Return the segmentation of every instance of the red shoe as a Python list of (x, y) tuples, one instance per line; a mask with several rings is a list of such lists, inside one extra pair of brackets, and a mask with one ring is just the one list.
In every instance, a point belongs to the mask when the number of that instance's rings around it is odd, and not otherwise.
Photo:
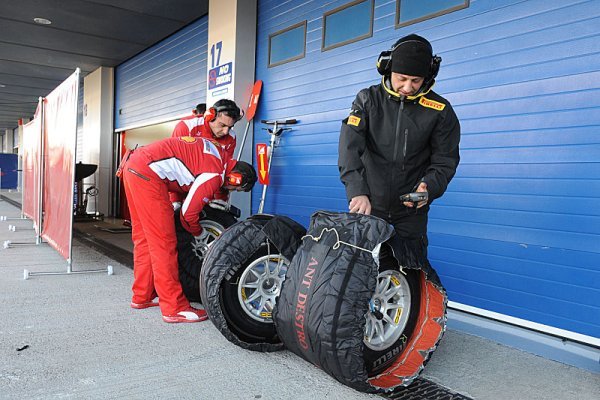
[(174, 315), (163, 315), (163, 321), (169, 323), (191, 323), (200, 322), (208, 319), (207, 313), (203, 310), (188, 307), (190, 308), (181, 311)]
[(147, 308), (159, 306), (159, 303), (152, 300), (152, 301), (140, 303), (136, 303), (132, 301), (130, 304), (131, 308), (138, 309), (145, 309)]

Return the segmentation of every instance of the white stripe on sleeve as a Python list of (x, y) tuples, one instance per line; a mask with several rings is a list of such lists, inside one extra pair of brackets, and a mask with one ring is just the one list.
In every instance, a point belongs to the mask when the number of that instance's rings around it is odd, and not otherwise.
[(150, 163), (149, 166), (161, 179), (167, 179), (170, 181), (176, 181), (181, 186), (190, 185), (195, 179), (193, 175), (181, 160), (173, 157)]
[(195, 180), (182, 206), (182, 213), (184, 216), (194, 196), (195, 192), (199, 189), (201, 185), (205, 183), (211, 179), (220, 175), (217, 173), (201, 173)]

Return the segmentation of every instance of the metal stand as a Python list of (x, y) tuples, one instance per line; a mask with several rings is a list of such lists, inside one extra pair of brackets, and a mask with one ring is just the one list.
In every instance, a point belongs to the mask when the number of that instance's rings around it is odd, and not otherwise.
[[(13, 242), (10, 240), (5, 240), (3, 243), (3, 249), (7, 249), (12, 246), (21, 246), (38, 245), (39, 243), (38, 237), (36, 235), (36, 242)], [(25, 221), (26, 219), (22, 213), (20, 217), (12, 217), (0, 216), (0, 221), (15, 220)], [(18, 226), (10, 224), (8, 226), (8, 230), (12, 232), (16, 232)], [(30, 230), (35, 230), (35, 226), (32, 226), (32, 228), (19, 228), (20, 231), (25, 230), (29, 231)]]
[[(41, 120), (40, 141), (40, 159), (37, 159), (40, 163), (39, 185), (38, 220), (36, 223), (40, 224), (40, 233), (36, 235), (36, 245), (41, 243), (43, 212), (44, 208), (43, 204), (44, 174), (45, 170), (43, 158), (47, 156), (45, 146), (45, 139), (44, 132), (46, 132), (44, 120), (45, 110), (44, 101), (40, 96), (39, 101), (41, 113), (40, 116)], [(30, 276), (43, 275), (64, 275), (106, 272), (110, 275), (113, 275), (113, 267), (109, 264), (106, 269), (75, 271), (72, 270), (72, 247), (73, 238), (72, 229), (74, 211), (71, 210), (69, 224), (70, 228), (69, 249), (69, 254), (67, 260), (67, 272), (31, 272), (25, 268), (23, 276), (26, 281)], [(75, 159), (73, 156), (72, 163), (72, 174), (69, 180), (71, 184), (84, 178), (83, 176), (75, 178), (77, 169), (75, 163)], [(78, 98), (79, 94), (79, 88), (80, 70), (78, 67), (73, 75), (77, 81), (77, 85), (74, 85), (75, 89), (74, 98)], [(33, 245), (33, 243), (14, 243), (10, 241), (4, 241), (4, 248), (11, 246), (18, 246)], [(73, 133), (73, 138), (72, 155), (76, 154), (76, 135), (76, 131), (71, 131), (67, 134)], [(72, 199), (69, 208), (72, 210)], [(95, 169), (89, 174), (84, 176), (88, 176), (95, 171)], [(80, 189), (77, 194), (82, 194)]]
[[(36, 234), (35, 241), (36, 242), (14, 242), (10, 240), (5, 240), (3, 243), (3, 249), (7, 249), (11, 247), (28, 246), (36, 246), (40, 244), (41, 242), (41, 238), (40, 236)], [(18, 229), (15, 225), (9, 225), (7, 230), (14, 232)], [(21, 228), (18, 230), (27, 230), (27, 231), (31, 230), (35, 231), (35, 223), (34, 223), (32, 228)]]
[[(17, 226), (15, 225), (9, 225), (8, 228), (9, 231), (16, 232), (17, 228)], [(19, 231), (27, 231), (34, 230), (36, 229), (32, 226), (31, 228), (27, 228), (21, 227), (20, 226)]]
[[(268, 157), (269, 158), (267, 170), (270, 174), (272, 160), (274, 151), (277, 146), (279, 142), (279, 138), (284, 131), (290, 130), (293, 128), (282, 128), (278, 126), (283, 125), (287, 125), (296, 124), (298, 121), (295, 119), (289, 119), (287, 120), (276, 120), (272, 121), (266, 120), (261, 120), (262, 123), (269, 125), (273, 125), (273, 129), (262, 128), (265, 130), (271, 135), (269, 147), (267, 151)], [(266, 196), (268, 185), (264, 185), (258, 210), (259, 214), (263, 213)]]
[(37, 245), (40, 243), (26, 242), (13, 242), (10, 240), (5, 240), (3, 243), (3, 248), (6, 249), (17, 246), (24, 246)]
[(43, 275), (68, 275), (75, 274), (96, 273), (102, 273), (107, 272), (108, 275), (114, 275), (113, 265), (108, 265), (106, 269), (87, 270), (79, 271), (72, 271), (70, 260), (68, 263), (67, 272), (31, 272), (25, 268), (23, 278), (24, 280), (28, 280), (30, 276)]
[(27, 219), (22, 213), (20, 217), (14, 217), (0, 216), (0, 221), (18, 220), (25, 220)]

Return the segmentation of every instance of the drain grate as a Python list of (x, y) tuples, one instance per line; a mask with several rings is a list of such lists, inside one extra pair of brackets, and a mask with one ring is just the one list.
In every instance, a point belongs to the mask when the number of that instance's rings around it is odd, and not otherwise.
[(426, 379), (418, 378), (408, 387), (399, 387), (389, 394), (382, 396), (388, 399), (401, 400), (472, 400), (471, 398), (452, 391), (438, 384)]

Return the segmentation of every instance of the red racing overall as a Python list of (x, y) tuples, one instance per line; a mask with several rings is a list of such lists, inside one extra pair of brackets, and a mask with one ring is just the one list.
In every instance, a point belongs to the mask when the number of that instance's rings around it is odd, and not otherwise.
[(178, 276), (178, 270), (175, 227), (173, 219), (173, 209), (169, 196), (169, 192), (188, 194), (182, 207), (181, 218), (182, 225), (196, 237), (203, 231), (199, 224), (199, 216), (204, 205), (210, 201), (222, 185), (224, 172), (221, 152), (211, 141), (200, 138), (183, 137), (164, 139), (134, 151), (124, 165), (122, 171), (123, 181), (131, 215), (132, 229), (132, 237), (134, 245), (134, 264), (133, 303), (143, 303), (151, 301), (158, 295), (162, 315), (173, 315), (190, 307), (189, 303), (182, 291)]
[(205, 138), (214, 141), (218, 142), (225, 154), (224, 159), (224, 163), (233, 158), (234, 150), (236, 146), (236, 135), (232, 130), (226, 135), (220, 138), (215, 138), (212, 133), (209, 124), (203, 116), (192, 115), (181, 119), (175, 127), (171, 137), (180, 137), (184, 136), (199, 137)]
[[(228, 134), (220, 138), (215, 137), (212, 133), (209, 123), (203, 116), (192, 115), (181, 119), (175, 127), (171, 137), (181, 137), (188, 136), (205, 138), (217, 143), (221, 146), (223, 157), (223, 164), (226, 165), (234, 156), (234, 152), (236, 145), (236, 136), (232, 129)], [(183, 196), (176, 193), (170, 193), (171, 202), (182, 202)], [(215, 196), (216, 199), (223, 200), (227, 200), (230, 195), (226, 192), (218, 192)]]

